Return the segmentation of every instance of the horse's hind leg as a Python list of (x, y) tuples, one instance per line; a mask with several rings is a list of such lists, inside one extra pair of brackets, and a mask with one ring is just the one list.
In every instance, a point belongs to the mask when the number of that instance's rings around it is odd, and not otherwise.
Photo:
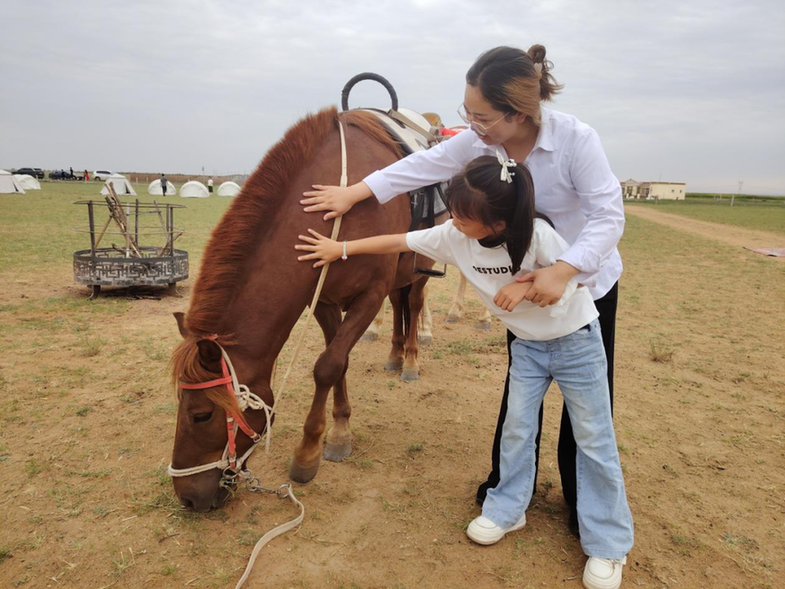
[(348, 423), (350, 409), (346, 393), (345, 374), (347, 369), (349, 352), (372, 320), (377, 310), (383, 294), (370, 291), (365, 293), (353, 301), (342, 322), (337, 306), (328, 306), (320, 311), (321, 302), (314, 313), (325, 331), (325, 338), (329, 343), (325, 351), (321, 354), (314, 367), (315, 392), (312, 405), (303, 428), (303, 437), (296, 447), (290, 466), (289, 473), (290, 478), (298, 482), (307, 482), (315, 476), (319, 468), (322, 452), (321, 440), (326, 428), (326, 401), (330, 388), (336, 386), (336, 407), (333, 415), (339, 415), (336, 424), (335, 440), (339, 447), (351, 444)]
[(466, 287), (467, 283), (465, 276), (461, 273), (460, 278), (460, 283), (453, 302), (447, 316), (446, 321), (450, 323), (455, 323), (460, 321), (464, 305)]
[(402, 308), (403, 289), (399, 288), (390, 292), (389, 296), (393, 312), (391, 345), (391, 349), (385, 366), (385, 370), (397, 372), (402, 369), (404, 362), (404, 345), (405, 347)]
[(405, 339), (405, 351), (404, 362), (401, 374), (401, 379), (407, 381), (414, 381), (419, 380), (418, 347), (418, 329), (419, 317), (424, 305), (427, 278), (422, 278), (412, 283), (409, 294), (408, 301), (410, 312), (409, 319), (408, 332)]
[(428, 302), (428, 286), (426, 283), (423, 296), (423, 304), (422, 311), (420, 315), (420, 321), (418, 329), (418, 342), (420, 346), (426, 347), (431, 345), (433, 340), (432, 329), (432, 317)]

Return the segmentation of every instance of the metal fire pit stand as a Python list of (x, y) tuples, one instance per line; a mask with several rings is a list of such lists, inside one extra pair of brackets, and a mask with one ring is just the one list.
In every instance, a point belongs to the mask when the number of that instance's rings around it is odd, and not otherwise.
[[(189, 277), (189, 261), (188, 252), (174, 248), (174, 243), (185, 231), (174, 227), (174, 209), (183, 209), (185, 205), (150, 203), (131, 202), (121, 203), (112, 190), (105, 202), (95, 201), (76, 201), (72, 204), (87, 206), (89, 230), (74, 228), (76, 232), (89, 233), (91, 249), (76, 251), (73, 255), (74, 280), (91, 288), (91, 298), (97, 297), (102, 286), (168, 286), (171, 293), (175, 292), (176, 284)], [(101, 211), (108, 212), (108, 219), (101, 229), (96, 232), (96, 215)], [(120, 244), (111, 243), (111, 247), (99, 247), (104, 237), (108, 241), (119, 236), (121, 240)], [(146, 240), (162, 242), (162, 246), (140, 245), (140, 236)]]

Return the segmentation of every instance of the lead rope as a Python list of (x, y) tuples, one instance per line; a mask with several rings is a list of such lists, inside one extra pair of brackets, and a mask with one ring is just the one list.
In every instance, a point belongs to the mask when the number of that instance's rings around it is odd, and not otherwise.
[[(240, 589), (248, 578), (258, 555), (263, 547), (270, 541), (276, 537), (300, 525), (304, 519), (305, 509), (303, 505), (295, 496), (291, 488), (288, 484), (281, 487), (286, 493), (277, 493), (280, 498), (289, 497), (294, 504), (300, 508), (300, 515), (294, 519), (271, 530), (259, 539), (252, 552), (245, 570), (234, 589)], [(302, 346), (303, 341), (315, 307), (318, 302), (330, 264), (326, 263), (322, 268), (303, 328), (286, 372), (283, 377), (279, 391), (273, 407), (267, 416), (268, 420), (266, 444), (266, 451), (269, 452), (269, 434), (272, 415), (276, 414), (284, 394), (286, 383)], [(347, 169), (347, 154), (343, 127), (339, 119), (338, 124), (340, 133), (342, 165), (340, 187), (346, 187), (348, 182)], [(341, 224), (342, 216), (337, 216), (334, 221), (331, 239), (337, 240)], [(275, 364), (273, 374), (275, 374)]]

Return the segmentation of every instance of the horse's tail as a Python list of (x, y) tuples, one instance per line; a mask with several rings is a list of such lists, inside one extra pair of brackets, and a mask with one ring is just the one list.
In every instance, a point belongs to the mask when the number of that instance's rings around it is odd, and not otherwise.
[(410, 332), (411, 320), (410, 294), (413, 286), (410, 284), (400, 288), (400, 300), (403, 325), (403, 333), (404, 341), (408, 341)]

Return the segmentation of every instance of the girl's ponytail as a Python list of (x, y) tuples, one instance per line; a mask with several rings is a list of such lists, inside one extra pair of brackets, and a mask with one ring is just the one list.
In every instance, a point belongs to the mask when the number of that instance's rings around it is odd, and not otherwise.
[(514, 170), (513, 184), (515, 195), (513, 207), (505, 232), (508, 253), (512, 262), (512, 269), (513, 275), (519, 271), (524, 257), (530, 246), (533, 233), (533, 220), (535, 216), (534, 197), (534, 188), (532, 178), (526, 165), (517, 164)]

